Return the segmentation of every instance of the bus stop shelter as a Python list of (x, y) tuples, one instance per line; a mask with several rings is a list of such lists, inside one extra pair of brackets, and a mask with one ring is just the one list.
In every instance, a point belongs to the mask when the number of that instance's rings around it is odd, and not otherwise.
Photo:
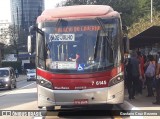
[(149, 28), (139, 34), (134, 37), (130, 39), (129, 40), (129, 44), (130, 50), (132, 50), (138, 48), (144, 48), (146, 46), (150, 47), (151, 46), (155, 44), (155, 43), (159, 43), (160, 45), (160, 26), (153, 26)]

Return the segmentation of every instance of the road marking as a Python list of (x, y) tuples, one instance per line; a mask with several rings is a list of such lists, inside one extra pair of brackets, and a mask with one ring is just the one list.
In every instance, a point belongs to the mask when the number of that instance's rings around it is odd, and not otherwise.
[(6, 92), (2, 93), (0, 96), (1, 97), (6, 95), (11, 94), (20, 89), (23, 89), (32, 85), (36, 83), (34, 82), (32, 83), (27, 85), (20, 88), (17, 88), (17, 89)]
[(30, 86), (31, 85), (35, 84), (35, 82), (30, 84), (29, 84), (20, 88), (17, 89), (22, 89)]
[(0, 97), (5, 96), (5, 94), (1, 94)]

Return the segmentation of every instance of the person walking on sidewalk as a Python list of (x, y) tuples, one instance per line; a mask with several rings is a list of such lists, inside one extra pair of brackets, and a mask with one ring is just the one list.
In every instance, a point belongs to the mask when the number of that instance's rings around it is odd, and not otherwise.
[(147, 66), (147, 68), (145, 72), (146, 81), (148, 94), (147, 97), (151, 97), (154, 96), (152, 84), (153, 84), (153, 82), (155, 75), (155, 63), (154, 59), (152, 55), (148, 55), (148, 63), (146, 64)]
[(127, 75), (127, 85), (129, 96), (129, 100), (134, 99), (136, 98), (134, 97), (136, 92), (139, 91), (136, 89), (139, 89), (139, 78), (142, 78), (141, 74), (140, 63), (137, 57), (137, 54), (134, 50), (131, 54), (131, 58), (127, 61), (130, 61), (128, 62), (127, 71), (128, 75), (127, 73), (128, 77)]
[(18, 78), (18, 70), (17, 69), (15, 70), (16, 78)]
[(142, 78), (138, 80), (139, 84), (138, 85), (138, 90), (137, 88), (138, 92), (136, 93), (141, 94), (142, 94), (142, 92), (144, 81), (144, 59), (140, 51), (137, 52), (138, 57), (137, 57), (140, 63), (140, 67)]
[[(153, 104), (160, 105), (160, 57), (159, 58), (157, 63), (156, 72), (156, 100), (157, 101), (153, 102)], [(158, 53), (159, 55), (160, 56), (160, 52)]]

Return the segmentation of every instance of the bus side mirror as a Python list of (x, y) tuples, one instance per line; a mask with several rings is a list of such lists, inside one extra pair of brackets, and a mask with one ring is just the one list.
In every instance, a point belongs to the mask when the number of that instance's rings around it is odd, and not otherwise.
[(29, 33), (32, 34), (32, 32), (37, 30), (37, 27), (34, 25), (33, 25), (29, 27)]
[(127, 36), (128, 34), (128, 27), (124, 25), (123, 27), (122, 25), (123, 35), (123, 36)]
[(128, 31), (128, 27), (124, 25), (122, 27), (123, 32), (124, 31)]
[(32, 40), (35, 40), (35, 36), (34, 38), (35, 35), (34, 35), (36, 32), (41, 34), (43, 37), (44, 33), (44, 32), (36, 26), (34, 25), (33, 25), (29, 27), (29, 32), (30, 36), (29, 34), (27, 41), (28, 53), (33, 53), (33, 45), (35, 44), (31, 44), (35, 42)]
[(27, 41), (28, 53), (32, 53), (33, 52), (32, 45), (32, 35), (29, 35)]

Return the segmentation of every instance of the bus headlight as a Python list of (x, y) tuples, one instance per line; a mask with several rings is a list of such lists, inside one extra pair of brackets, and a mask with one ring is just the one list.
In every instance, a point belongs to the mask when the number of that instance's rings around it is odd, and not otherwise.
[(123, 77), (123, 75), (118, 75), (120, 76), (115, 77), (109, 81), (108, 87), (109, 86), (110, 87), (114, 85), (119, 83), (124, 80)]
[(49, 81), (39, 76), (37, 76), (37, 83), (42, 86), (50, 89), (53, 89), (52, 83)]

